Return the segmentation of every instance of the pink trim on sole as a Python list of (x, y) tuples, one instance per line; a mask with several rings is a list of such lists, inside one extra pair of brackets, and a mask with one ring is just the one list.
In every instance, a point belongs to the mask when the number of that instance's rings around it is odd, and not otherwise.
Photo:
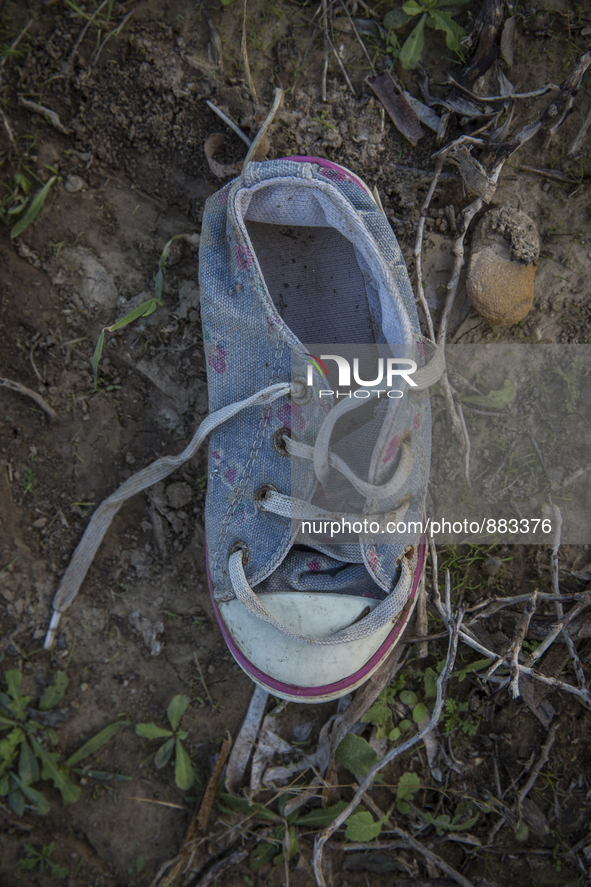
[(308, 156), (291, 156), (282, 159), (296, 162), (305, 163), (313, 163), (319, 166), (333, 171), (340, 174), (339, 178), (349, 178), (361, 187), (366, 193), (370, 193), (366, 185), (356, 176), (352, 172), (341, 166), (325, 159)]
[(309, 698), (323, 697), (340, 693), (345, 694), (349, 688), (363, 681), (380, 664), (394, 644), (407, 622), (417, 591), (425, 556), (426, 542), (424, 536), (420, 544), (413, 585), (408, 601), (396, 624), (384, 642), (368, 662), (359, 670), (352, 675), (332, 684), (313, 687), (302, 687), (283, 683), (264, 673), (248, 660), (234, 643), (226, 628), (214, 598), (208, 563), (207, 542), (205, 546), (207, 579), (213, 608), (224, 639), (236, 661), (251, 678), (269, 690), (300, 698), (304, 701)]

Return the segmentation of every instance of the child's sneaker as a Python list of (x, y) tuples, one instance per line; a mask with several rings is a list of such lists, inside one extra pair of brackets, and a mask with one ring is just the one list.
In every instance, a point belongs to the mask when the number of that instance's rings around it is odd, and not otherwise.
[[(210, 412), (217, 413), (243, 399), (245, 408), (217, 427), (210, 437), (209, 474), (205, 520), (209, 586), (218, 622), (234, 658), (253, 680), (278, 697), (316, 703), (347, 694), (368, 679), (395, 646), (414, 609), (425, 553), (421, 529), (429, 471), (431, 430), (429, 399), (422, 389), (434, 381), (433, 367), (417, 371), (418, 384), (401, 401), (382, 403), (382, 421), (367, 461), (368, 481), (360, 480), (334, 453), (330, 438), (334, 421), (317, 387), (300, 379), (291, 383), (293, 360), (311, 358), (301, 343), (365, 344), (393, 343), (415, 347), (421, 339), (413, 294), (400, 249), (385, 216), (364, 184), (349, 171), (327, 161), (306, 157), (247, 164), (242, 174), (206, 202), (200, 245), (201, 312), (207, 365)], [(336, 517), (312, 504), (316, 486), (325, 481), (329, 465), (342, 473), (364, 497), (366, 515), (386, 512), (396, 517), (401, 531), (384, 543), (360, 534), (353, 544), (331, 546), (296, 532), (293, 518)], [(317, 437), (306, 444), (294, 440), (307, 420)], [(291, 464), (295, 456), (307, 461), (294, 490)], [(348, 411), (340, 401), (338, 414)]]
[[(110, 523), (124, 501), (165, 478), (191, 458), (210, 433), (209, 476), (205, 520), (209, 586), (217, 619), (234, 658), (252, 679), (277, 696), (311, 703), (340, 697), (363, 683), (380, 666), (400, 637), (415, 604), (426, 549), (421, 530), (429, 470), (431, 435), (429, 400), (424, 391), (442, 372), (440, 354), (426, 365), (413, 295), (399, 247), (386, 218), (363, 183), (347, 170), (321, 159), (296, 158), (247, 164), (241, 176), (207, 200), (200, 242), (201, 306), (211, 412), (182, 453), (161, 458), (128, 479), (94, 513), (58, 589), (45, 647), (53, 645), (60, 617), (74, 599)], [(394, 344), (416, 349), (412, 382), (407, 375), (396, 400), (381, 399), (369, 424), (372, 436), (347, 438), (364, 463), (357, 474), (342, 456), (343, 435), (332, 434), (337, 419), (361, 412), (350, 394), (331, 408), (324, 362), (306, 353), (302, 343), (329, 343), (333, 363), (339, 347)], [(354, 539), (331, 546), (314, 527), (317, 519), (352, 518)], [(356, 497), (357, 515), (325, 507), (336, 472), (338, 496), (348, 485)], [(390, 520), (396, 534), (382, 538), (383, 528), (357, 531), (355, 518)], [(379, 398), (378, 377), (364, 385), (368, 399)], [(294, 366), (307, 367), (304, 377), (290, 377)]]

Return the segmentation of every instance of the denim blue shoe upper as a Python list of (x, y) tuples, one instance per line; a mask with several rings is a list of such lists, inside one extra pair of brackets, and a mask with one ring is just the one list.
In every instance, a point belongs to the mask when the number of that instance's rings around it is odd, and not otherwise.
[[(388, 221), (369, 193), (341, 170), (286, 160), (248, 164), (242, 174), (206, 201), (200, 244), (201, 310), (211, 412), (252, 395), (272, 384), (292, 379), (292, 348), (304, 341), (418, 343), (421, 337), (414, 298), (401, 252)], [(322, 590), (380, 598), (393, 589), (400, 573), (399, 560), (408, 545), (416, 546), (420, 533), (402, 534), (381, 545), (362, 540), (358, 546), (317, 547), (316, 553), (293, 538), (290, 518), (261, 510), (254, 494), (268, 484), (287, 496), (292, 495), (292, 462), (276, 445), (282, 429), (295, 430), (303, 410), (286, 395), (268, 406), (250, 406), (212, 432), (209, 448), (209, 478), (205, 517), (208, 565), (216, 599), (222, 601), (234, 598), (227, 560), (237, 542), (247, 551), (244, 574), (258, 593), (282, 588)], [(389, 407), (368, 460), (368, 482), (383, 485), (391, 475), (404, 433), (409, 434), (415, 462), (409, 476), (392, 501), (368, 502), (367, 510), (386, 510), (405, 500), (405, 521), (422, 521), (429, 470), (431, 429), (428, 394), (418, 391)], [(334, 261), (334, 294), (312, 276), (307, 289), (306, 255), (313, 264), (329, 258), (336, 249), (344, 261)], [(340, 281), (354, 272), (364, 284), (364, 304), (341, 295)], [(305, 408), (308, 426), (303, 436), (311, 445), (326, 413), (313, 403)], [(296, 495), (309, 501), (317, 484), (311, 461)], [(285, 271), (271, 267), (279, 253), (270, 224), (281, 230)], [(301, 288), (293, 301), (288, 261)], [(291, 302), (283, 311), (280, 285), (289, 293)], [(315, 302), (331, 308), (315, 316)], [(301, 333), (289, 328), (290, 316)], [(308, 245), (303, 232), (311, 231)]]

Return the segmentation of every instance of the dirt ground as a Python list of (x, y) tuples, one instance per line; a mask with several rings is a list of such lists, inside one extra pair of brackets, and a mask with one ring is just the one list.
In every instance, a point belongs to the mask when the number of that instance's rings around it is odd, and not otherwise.
[[(1, 182), (4, 198), (21, 172), (37, 187), (58, 175), (36, 221), (11, 241), (11, 217), (0, 228), (0, 375), (40, 393), (59, 415), (53, 422), (31, 398), (0, 387), (0, 672), (19, 669), (34, 707), (57, 670), (66, 671), (69, 684), (51, 722), (63, 757), (119, 718), (130, 722), (91, 759), (94, 770), (130, 777), (127, 781), (75, 775), (82, 797), (66, 805), (47, 780), (39, 783), (52, 807), (44, 817), (28, 805), (21, 818), (0, 798), (0, 883), (107, 887), (150, 884), (160, 866), (177, 852), (227, 731), (237, 736), (254, 688), (227, 653), (210, 605), (205, 574), (203, 511), (208, 468), (205, 448), (185, 468), (120, 510), (73, 605), (62, 620), (54, 650), (42, 651), (53, 595), (94, 508), (126, 478), (162, 454), (180, 452), (207, 411), (206, 377), (199, 317), (198, 238), (205, 199), (220, 187), (205, 158), (203, 142), (213, 132), (226, 132), (226, 145), (216, 159), (239, 162), (247, 148), (205, 104), (209, 98), (253, 137), (266, 114), (275, 85), (286, 89), (285, 103), (270, 131), (270, 157), (298, 154), (328, 157), (352, 169), (377, 189), (412, 271), (415, 234), (438, 143), (430, 129), (414, 149), (385, 118), (364, 81), (371, 68), (343, 13), (333, 19), (338, 48), (353, 84), (354, 97), (331, 56), (326, 103), (321, 100), (322, 28), (301, 65), (317, 6), (294, 0), (250, 1), (246, 33), (250, 67), (261, 105), (255, 109), (241, 60), (242, 3), (206, 2), (223, 50), (217, 59), (208, 22), (192, 0), (132, 0), (99, 6), (60, 0), (24, 3), (1, 0)], [(422, 804), (435, 814), (453, 811), (459, 797), (504, 797), (509, 808), (547, 737), (551, 718), (560, 721), (555, 742), (523, 812), (529, 831), (520, 841), (506, 825), (493, 834), (494, 812), (482, 813), (468, 832), (441, 830), (395, 810), (394, 818), (474, 884), (583, 885), (590, 883), (591, 713), (577, 698), (530, 683), (516, 701), (470, 672), (450, 685), (459, 710), (441, 731), (446, 763), (440, 784), (433, 784), (422, 749), (387, 771), (373, 796), (384, 812), (394, 804), (397, 779), (408, 770), (422, 775)], [(591, 344), (591, 264), (589, 135), (574, 155), (566, 153), (591, 107), (588, 78), (563, 124), (553, 133), (541, 132), (506, 164), (492, 204), (520, 208), (536, 222), (542, 242), (531, 313), (514, 327), (492, 329), (469, 307), (463, 281), (450, 327), (450, 341)], [(512, 7), (517, 19), (514, 64), (502, 68), (520, 93), (563, 81), (585, 47), (591, 16), (584, 7), (561, 0), (536, 5), (527, 0)], [(550, 590), (550, 552), (541, 546), (441, 548), (439, 562), (451, 569), (454, 602)], [(386, 827), (374, 849), (339, 849), (340, 831), (327, 850), (327, 877), (335, 887), (408, 883), (444, 887), (453, 882), (413, 851), (382, 847), (391, 838)], [(437, 320), (451, 263), (451, 220), (471, 200), (453, 166), (447, 166), (425, 224), (424, 275), (428, 302)], [(154, 768), (155, 744), (134, 734), (135, 723), (166, 724), (166, 708), (176, 693), (191, 700), (181, 725), (199, 778), (188, 792), (175, 787), (174, 767)], [(248, 856), (218, 876), (218, 885), (312, 885), (311, 853), (315, 829), (299, 827), (299, 848), (288, 868), (268, 862), (257, 870)], [(100, 330), (151, 297), (164, 243), (179, 233), (165, 266), (163, 307), (106, 338), (95, 391), (90, 364)], [(314, 741), (337, 706), (288, 705), (277, 724), (284, 739)], [(446, 76), (460, 70), (441, 33), (428, 29), (423, 60), (433, 92), (443, 95)], [(237, 818), (214, 809), (193, 880), (233, 844), (227, 832)], [(590, 580), (590, 546), (564, 546), (561, 558), (561, 589), (580, 593)], [(405, 687), (420, 695), (425, 669), (445, 659), (446, 641), (442, 635), (421, 660), (411, 645)], [(482, 624), (480, 640), (503, 650), (515, 625), (496, 615)], [(51, 859), (68, 873), (19, 868), (29, 844), (38, 851), (55, 841)], [(577, 683), (565, 646), (555, 645), (542, 663), (546, 673)], [(517, 130), (548, 103), (545, 95), (516, 102), (511, 131)], [(377, 26), (363, 36), (378, 71), (390, 63)], [(352, 3), (356, 18), (380, 23), (393, 3)], [(591, 675), (591, 641), (583, 630), (577, 645), (588, 680)], [(468, 31), (479, 10), (479, 0), (456, 11)], [(396, 70), (410, 93), (420, 98), (417, 72)], [(23, 98), (56, 112), (58, 125), (21, 103)], [(264, 837), (260, 821), (242, 833), (253, 846)], [(498, 87), (493, 68), (479, 88), (490, 96)], [(479, 657), (464, 646), (457, 665), (463, 669)], [(342, 798), (350, 798), (352, 776), (341, 768)], [(453, 114), (445, 140), (467, 130)], [(542, 604), (537, 614), (550, 624), (555, 611)], [(26, 26), (27, 30), (13, 53), (7, 50)]]

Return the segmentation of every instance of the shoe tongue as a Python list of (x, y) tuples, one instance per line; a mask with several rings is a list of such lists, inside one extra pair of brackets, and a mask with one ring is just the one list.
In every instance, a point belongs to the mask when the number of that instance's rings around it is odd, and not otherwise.
[(267, 579), (257, 585), (255, 590), (259, 594), (283, 592), (335, 593), (381, 600), (387, 595), (373, 580), (364, 563), (359, 545), (348, 545), (320, 546), (324, 549), (295, 545), (281, 564)]

